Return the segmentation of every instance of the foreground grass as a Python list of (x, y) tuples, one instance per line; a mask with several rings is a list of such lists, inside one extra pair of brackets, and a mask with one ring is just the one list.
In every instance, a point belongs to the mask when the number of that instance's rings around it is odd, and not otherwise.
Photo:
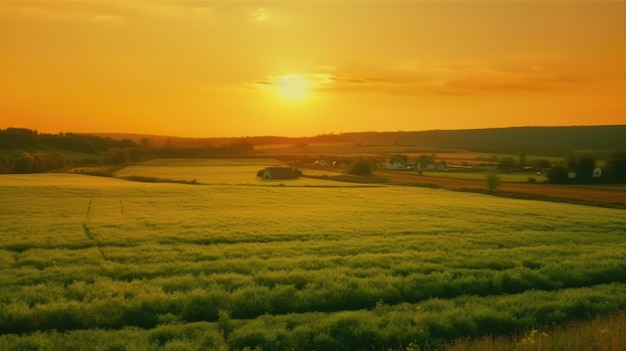
[(626, 311), (626, 221), (621, 210), (506, 199), (420, 188), (340, 188), (209, 186), (133, 182), (68, 174), (1, 176), (0, 189), (4, 200), (0, 209), (0, 349), (156, 350), (161, 349), (201, 350), (258, 348), (268, 350), (353, 350), (434, 346), (462, 337), (506, 334), (540, 325), (558, 324)]
[(598, 317), (592, 320), (556, 326), (534, 329), (514, 337), (502, 337), (487, 336), (472, 340), (459, 339), (442, 349), (446, 351), (541, 351), (545, 350), (556, 351), (584, 351), (588, 350), (599, 351), (617, 351), (626, 350), (626, 314), (621, 314), (605, 317)]

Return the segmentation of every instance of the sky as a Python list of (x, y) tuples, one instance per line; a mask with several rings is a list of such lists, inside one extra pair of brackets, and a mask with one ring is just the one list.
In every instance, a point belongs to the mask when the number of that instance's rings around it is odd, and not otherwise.
[(47, 133), (70, 132), (134, 133), (195, 137), (227, 137), (268, 135), (297, 136), (366, 131), (408, 131), (442, 129), (467, 129), (517, 126), (626, 124), (626, 2), (596, 1), (391, 1), (387, 0), (297, 1), (71, 0), (0, 0), (0, 128), (23, 127)]

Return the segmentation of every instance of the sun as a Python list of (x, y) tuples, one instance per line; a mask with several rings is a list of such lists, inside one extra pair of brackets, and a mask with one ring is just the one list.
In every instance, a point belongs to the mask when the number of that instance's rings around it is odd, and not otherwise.
[(290, 102), (296, 102), (301, 101), (308, 97), (310, 92), (311, 85), (307, 78), (303, 76), (299, 75), (286, 75), (278, 78), (277, 85), (278, 93), (283, 100)]

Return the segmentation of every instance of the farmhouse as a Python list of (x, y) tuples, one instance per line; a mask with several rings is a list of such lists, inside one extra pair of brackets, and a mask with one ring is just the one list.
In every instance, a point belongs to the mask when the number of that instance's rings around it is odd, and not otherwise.
[(435, 161), (433, 157), (431, 156), (427, 156), (423, 155), (418, 158), (417, 161), (418, 170), (434, 170), (436, 167)]
[(328, 162), (324, 159), (320, 159), (315, 161), (315, 165), (319, 166), (320, 167), (329, 167), (330, 163)]
[(345, 159), (343, 160), (337, 160), (332, 163), (332, 166), (338, 168), (345, 168), (352, 164), (352, 160)]
[(406, 169), (407, 167), (408, 157), (405, 155), (392, 155), (389, 162), (386, 167), (388, 169)]
[(601, 177), (602, 173), (602, 171), (600, 167), (596, 167), (593, 171), (593, 176), (594, 178), (598, 178)]
[(298, 178), (302, 173), (298, 170), (294, 170), (289, 167), (268, 167), (257, 172), (257, 177), (264, 179), (294, 179)]

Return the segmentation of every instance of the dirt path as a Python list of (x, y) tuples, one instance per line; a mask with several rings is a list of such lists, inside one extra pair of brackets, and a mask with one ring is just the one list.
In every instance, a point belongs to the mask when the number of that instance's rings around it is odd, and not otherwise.
[[(603, 204), (619, 207), (626, 207), (626, 186), (580, 186), (564, 185), (542, 184), (518, 183), (501, 183), (499, 187), (498, 191), (502, 193), (512, 193), (522, 195), (531, 195), (540, 198), (551, 198)], [(387, 178), (392, 184), (411, 185), (419, 185), (424, 186), (431, 185), (448, 189), (453, 190), (469, 189), (474, 190), (486, 190), (485, 182), (479, 181), (432, 177), (385, 171), (376, 171), (375, 174), (381, 177)]]

